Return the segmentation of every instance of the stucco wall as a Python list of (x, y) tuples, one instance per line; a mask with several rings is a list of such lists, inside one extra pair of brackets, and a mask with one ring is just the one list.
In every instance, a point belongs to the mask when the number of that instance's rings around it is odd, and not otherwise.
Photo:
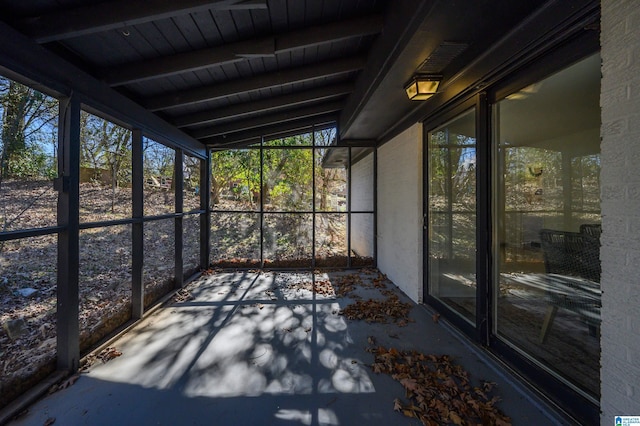
[[(374, 159), (373, 152), (353, 164), (351, 171), (352, 211), (373, 211), (374, 171), (373, 167)], [(373, 257), (373, 243), (374, 239), (373, 230), (373, 214), (359, 214), (353, 213), (351, 220), (351, 248), (357, 255), (365, 257)]]
[(416, 124), (378, 149), (378, 194), (378, 233), (377, 237), (378, 251), (378, 268), (384, 273), (404, 292), (416, 302), (422, 302), (422, 139), (422, 124)]
[(602, 82), (601, 95), (602, 117), (602, 164), (601, 181), (603, 233), (601, 239), (602, 284), (601, 375), (601, 424), (614, 424), (614, 415), (640, 415), (640, 53), (640, 10), (637, 0), (605, 0), (601, 2), (602, 10), (601, 32), (602, 54)]

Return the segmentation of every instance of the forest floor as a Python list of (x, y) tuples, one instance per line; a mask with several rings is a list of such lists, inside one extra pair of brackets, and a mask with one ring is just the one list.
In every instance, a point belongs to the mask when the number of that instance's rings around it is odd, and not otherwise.
[[(0, 242), (0, 407), (51, 372), (55, 368), (56, 338), (58, 234), (54, 233), (39, 236)], [(79, 308), (81, 351), (85, 351), (131, 318), (131, 224), (86, 228), (80, 231)], [(3, 181), (0, 187), (0, 226), (3, 231), (10, 231), (57, 226), (57, 194), (51, 181)], [(174, 218), (168, 218), (146, 223), (144, 231), (144, 269), (145, 305), (149, 305), (173, 288), (174, 264)], [(131, 218), (131, 190), (127, 188), (113, 188), (83, 182), (80, 189), (80, 223), (86, 223)], [(199, 266), (199, 232), (198, 215), (184, 217), (184, 271), (194, 271)], [(170, 191), (145, 187), (145, 214), (151, 216), (172, 213), (174, 209), (174, 198)], [(194, 194), (185, 193), (185, 211), (199, 209), (198, 199)]]
[[(58, 233), (53, 231), (44, 235), (0, 242), (0, 408), (55, 369), (56, 339)], [(131, 318), (131, 298), (132, 228), (131, 224), (90, 227), (85, 224), (131, 218), (131, 189), (106, 187), (98, 184), (82, 183), (80, 187), (80, 230), (79, 307), (81, 353), (85, 352)], [(57, 226), (57, 194), (51, 181), (2, 181), (0, 185), (0, 231), (10, 231)], [(217, 243), (212, 249), (212, 259), (218, 259), (216, 267), (258, 267), (260, 257), (259, 247), (260, 231), (256, 214), (221, 213), (212, 215), (212, 237)], [(151, 304), (173, 289), (175, 221), (172, 217), (144, 222), (144, 267), (145, 307)], [(299, 215), (289, 214), (284, 217), (272, 214), (264, 239), (271, 245), (265, 255), (265, 267), (311, 267), (312, 245), (310, 222)], [(318, 215), (318, 224), (322, 229), (316, 238), (316, 266), (347, 267), (346, 232), (346, 214)], [(183, 218), (183, 263), (186, 276), (197, 270), (199, 263), (199, 215), (190, 215)], [(175, 200), (172, 192), (166, 189), (145, 186), (144, 216), (160, 216), (175, 212)], [(184, 191), (184, 212), (200, 209), (199, 199), (193, 191)], [(371, 257), (352, 257), (352, 266), (371, 265)], [(238, 209), (230, 204), (229, 209)]]

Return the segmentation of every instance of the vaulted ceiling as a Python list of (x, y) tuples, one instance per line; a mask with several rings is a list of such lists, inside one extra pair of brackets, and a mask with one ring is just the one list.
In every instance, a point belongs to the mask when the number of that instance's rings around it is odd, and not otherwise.
[[(255, 142), (262, 136), (284, 133), (312, 126), (337, 126), (342, 140), (379, 142), (419, 106), (405, 97), (402, 85), (418, 70), (442, 74), (444, 87), (455, 83), (456, 75), (544, 2), (540, 1), (518, 2), (503, 0), (445, 1), (411, 0), (182, 0), (0, 0), (0, 10), (5, 30), (20, 34), (20, 46), (31, 49), (29, 43), (46, 50), (47, 56), (64, 62), (49, 63), (61, 73), (57, 64), (69, 64), (77, 84), (105, 98), (126, 99), (131, 109), (167, 123), (174, 133), (210, 146), (239, 146)], [(35, 46), (31, 56), (38, 56)]]

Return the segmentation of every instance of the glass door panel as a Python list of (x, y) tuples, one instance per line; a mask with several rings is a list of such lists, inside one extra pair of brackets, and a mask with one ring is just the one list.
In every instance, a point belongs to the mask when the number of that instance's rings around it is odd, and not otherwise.
[(494, 333), (501, 339), (547, 370), (593, 395), (599, 392), (600, 264), (599, 260), (600, 210), (600, 112), (599, 103), (600, 81), (600, 57), (596, 55), (508, 96), (494, 105), (494, 237), (495, 249)]
[(428, 134), (428, 234), (429, 290), (431, 295), (437, 298), (469, 321), (474, 323), (476, 314), (476, 155), (475, 110), (471, 110)]

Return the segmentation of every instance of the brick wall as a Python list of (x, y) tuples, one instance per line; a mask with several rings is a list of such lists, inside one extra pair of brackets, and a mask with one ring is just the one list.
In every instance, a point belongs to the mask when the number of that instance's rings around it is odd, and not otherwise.
[(412, 299), (419, 302), (422, 300), (422, 168), (422, 124), (416, 124), (378, 149), (378, 233), (377, 237), (378, 251), (378, 267), (384, 273), (404, 292)]
[[(373, 201), (374, 181), (373, 159), (374, 155), (371, 153), (353, 165), (351, 171), (352, 211), (374, 211)], [(351, 225), (351, 248), (357, 255), (365, 257), (373, 257), (373, 214), (352, 214)]]
[(602, 117), (602, 162), (601, 185), (603, 226), (601, 258), (603, 272), (601, 282), (603, 290), (601, 340), (602, 351), (601, 360), (601, 424), (612, 424), (615, 415), (640, 415), (640, 3), (636, 0), (603, 0), (601, 28), (602, 60), (602, 80), (601, 95)]

